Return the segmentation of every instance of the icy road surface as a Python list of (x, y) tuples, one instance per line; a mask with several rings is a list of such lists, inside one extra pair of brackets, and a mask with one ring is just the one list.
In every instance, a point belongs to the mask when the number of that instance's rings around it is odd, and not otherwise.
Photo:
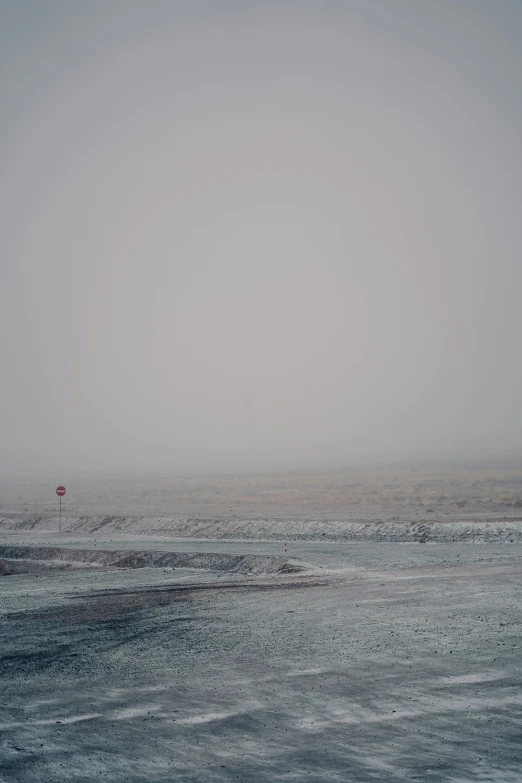
[[(299, 574), (260, 576), (216, 574), (210, 570), (116, 569), (93, 567), (21, 573), (0, 577), (0, 782), (41, 783), (49, 781), (184, 781), (192, 783), (303, 781), (472, 783), (519, 783), (522, 779), (522, 637), (521, 633), (522, 547), (517, 544), (405, 544), (290, 542), (289, 556), (315, 566)], [(96, 547), (184, 551), (282, 555), (280, 543), (247, 542), (129, 541), (98, 541)], [(70, 547), (93, 546), (92, 539), (70, 536)], [(59, 538), (35, 538), (34, 544), (56, 546)], [(3, 535), (1, 543), (13, 543), (14, 536)]]

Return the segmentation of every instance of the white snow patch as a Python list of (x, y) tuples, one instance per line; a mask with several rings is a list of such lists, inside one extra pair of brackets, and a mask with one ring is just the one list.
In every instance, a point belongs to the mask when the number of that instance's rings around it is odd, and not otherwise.
[(439, 682), (450, 685), (465, 684), (472, 684), (495, 681), (502, 679), (506, 676), (501, 673), (482, 672), (484, 673), (476, 673), (457, 676), (444, 677), (440, 678)]
[(192, 716), (187, 718), (181, 719), (177, 721), (179, 723), (192, 725), (206, 723), (219, 720), (222, 720), (233, 716), (243, 714), (239, 712), (212, 712), (197, 716)]
[(3, 724), (0, 724), (0, 731), (15, 728), (28, 728), (34, 726), (41, 726), (59, 724), (71, 724), (96, 719), (102, 717), (101, 713), (92, 713), (82, 715), (67, 717), (56, 717), (48, 719), (35, 720), (31, 720), (24, 722), (15, 722)]
[(111, 715), (112, 719), (119, 720), (137, 718), (157, 711), (161, 708), (157, 705), (146, 705), (138, 707), (130, 707), (114, 711)]

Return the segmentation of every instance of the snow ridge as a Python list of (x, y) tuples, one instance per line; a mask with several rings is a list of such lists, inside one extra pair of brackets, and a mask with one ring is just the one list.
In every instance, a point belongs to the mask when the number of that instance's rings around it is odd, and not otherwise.
[[(475, 542), (522, 541), (522, 518), (454, 520), (380, 520), (342, 521), (320, 520), (308, 521), (277, 519), (194, 519), (169, 517), (83, 516), (62, 518), (62, 530), (67, 533), (111, 534), (162, 535), (177, 538), (212, 539), (303, 540), (367, 540), (397, 542), (440, 542), (463, 541)], [(58, 517), (5, 515), (0, 517), (0, 530), (15, 532), (29, 531), (50, 532), (58, 530)]]
[(200, 569), (231, 574), (276, 574), (302, 571), (303, 567), (294, 562), (290, 563), (286, 557), (265, 555), (232, 555), (221, 553), (182, 553), (146, 550), (96, 550), (18, 545), (2, 545), (0, 549), (0, 557), (10, 561), (14, 560), (49, 561), (72, 564), (89, 564), (117, 568), (144, 568), (142, 567)]

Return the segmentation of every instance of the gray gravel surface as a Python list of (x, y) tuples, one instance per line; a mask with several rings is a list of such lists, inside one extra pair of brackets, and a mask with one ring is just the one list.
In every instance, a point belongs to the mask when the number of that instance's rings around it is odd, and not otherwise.
[[(419, 781), (520, 783), (522, 765), (522, 704), (521, 637), (522, 559), (519, 545), (412, 545), (364, 543), (345, 547), (303, 542), (288, 554), (318, 567), (298, 575), (258, 577), (190, 570), (84, 568), (0, 576), (1, 701), (0, 716), (0, 782), (32, 783), (47, 781), (238, 781), (262, 783), (277, 781)], [(270, 544), (211, 542), (180, 542), (190, 551), (245, 553), (273, 554)], [(141, 541), (139, 549), (157, 546), (157, 541)]]

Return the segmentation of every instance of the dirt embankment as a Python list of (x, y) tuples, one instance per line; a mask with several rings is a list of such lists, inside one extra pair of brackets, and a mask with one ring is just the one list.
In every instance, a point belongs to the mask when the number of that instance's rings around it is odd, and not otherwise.
[(54, 565), (80, 564), (118, 568), (141, 568), (145, 567), (166, 568), (202, 569), (231, 574), (278, 574), (302, 571), (303, 567), (283, 557), (264, 555), (231, 555), (220, 553), (182, 553), (155, 551), (121, 550), (115, 551), (12, 545), (0, 546), (0, 558), (4, 558), (4, 567), (7, 573), (16, 569), (15, 561), (50, 562)]
[[(173, 538), (257, 540), (347, 540), (405, 542), (449, 542), (458, 541), (481, 542), (522, 542), (522, 517), (506, 517), (489, 519), (473, 518), (460, 519), (450, 518), (435, 518), (428, 520), (396, 519), (345, 521), (334, 520), (240, 519), (194, 519), (167, 517), (90, 516), (86, 517), (67, 517), (62, 520), (62, 530), (67, 533), (153, 535), (169, 536)], [(0, 531), (23, 533), (27, 531), (41, 532), (58, 530), (58, 519), (53, 517), (35, 516), (3, 515), (0, 519)]]

